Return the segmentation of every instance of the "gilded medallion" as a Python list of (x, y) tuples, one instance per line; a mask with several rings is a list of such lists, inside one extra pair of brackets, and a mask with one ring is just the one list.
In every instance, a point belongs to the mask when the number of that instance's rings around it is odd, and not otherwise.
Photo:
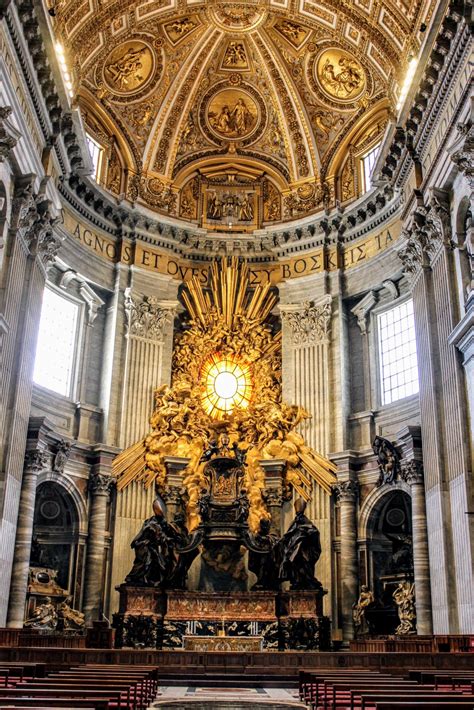
[(319, 56), (315, 64), (316, 72), (316, 78), (320, 87), (325, 94), (332, 99), (341, 102), (352, 102), (361, 96), (366, 88), (366, 75), (361, 65), (352, 55), (345, 51), (338, 48), (331, 48), (323, 51)]
[(154, 53), (149, 45), (140, 40), (131, 40), (122, 43), (110, 52), (104, 64), (103, 72), (104, 80), (110, 90), (117, 94), (132, 94), (142, 89), (149, 81), (153, 75), (155, 62)]
[(215, 143), (222, 144), (237, 141), (242, 145), (248, 145), (254, 142), (263, 134), (267, 121), (267, 112), (264, 101), (258, 91), (251, 85), (243, 82), (233, 87), (229, 82), (225, 81), (210, 89), (203, 98), (199, 111), (199, 122), (206, 136)]
[(207, 112), (207, 118), (208, 124), (213, 132), (220, 138), (230, 139), (234, 140), (245, 139), (254, 131), (258, 121), (258, 108), (254, 100), (245, 92), (238, 89), (231, 88), (221, 91), (215, 95), (208, 105)]

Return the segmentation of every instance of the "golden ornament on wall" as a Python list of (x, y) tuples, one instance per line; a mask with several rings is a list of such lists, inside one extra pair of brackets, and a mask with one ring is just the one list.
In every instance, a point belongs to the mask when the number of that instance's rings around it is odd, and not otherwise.
[(223, 83), (219, 88), (210, 90), (205, 96), (201, 105), (200, 114), (201, 125), (204, 131), (211, 140), (238, 141), (247, 144), (256, 140), (261, 134), (266, 124), (266, 110), (263, 100), (253, 87), (242, 84), (237, 87), (229, 87), (228, 83)]
[(105, 83), (114, 93), (125, 94), (132, 94), (143, 88), (149, 81), (154, 73), (155, 63), (155, 55), (150, 46), (141, 40), (131, 40), (122, 43), (110, 52), (104, 64), (103, 73)]
[(366, 76), (364, 70), (358, 60), (346, 51), (338, 48), (332, 48), (322, 51), (315, 63), (316, 78), (321, 89), (329, 98), (342, 102), (352, 102), (361, 96), (366, 88)]
[(247, 4), (242, 3), (238, 4), (219, 3), (214, 7), (210, 8), (210, 17), (217, 27), (225, 31), (246, 31), (255, 30), (264, 20), (267, 14), (265, 10), (257, 7), (251, 7)]

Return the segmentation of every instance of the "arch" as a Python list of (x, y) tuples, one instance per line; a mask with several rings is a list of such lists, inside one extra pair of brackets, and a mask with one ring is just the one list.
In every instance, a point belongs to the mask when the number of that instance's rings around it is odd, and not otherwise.
[(372, 490), (363, 503), (359, 515), (359, 521), (358, 536), (359, 540), (368, 540), (369, 523), (377, 513), (381, 512), (386, 502), (385, 498), (395, 491), (404, 492), (411, 497), (411, 493), (410, 486), (403, 481), (397, 481), (388, 488), (384, 486)]
[(48, 470), (40, 473), (37, 480), (37, 491), (40, 485), (48, 482), (52, 482), (62, 487), (67, 494), (71, 497), (76, 509), (77, 521), (77, 530), (79, 534), (87, 534), (88, 530), (88, 526), (87, 503), (75, 484), (68, 476), (52, 471)]

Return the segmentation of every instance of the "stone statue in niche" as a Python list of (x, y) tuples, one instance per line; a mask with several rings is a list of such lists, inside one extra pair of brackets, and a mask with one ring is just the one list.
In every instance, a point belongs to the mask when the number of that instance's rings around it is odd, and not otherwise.
[(379, 478), (376, 485), (380, 486), (386, 484), (391, 484), (395, 482), (400, 472), (400, 457), (394, 446), (389, 440), (379, 436), (376, 436), (373, 442), (372, 447), (378, 463), (380, 472)]
[(354, 604), (352, 613), (356, 637), (366, 634), (369, 631), (365, 614), (367, 608), (375, 604), (375, 598), (373, 592), (366, 585), (362, 585), (358, 601)]
[(71, 629), (78, 630), (84, 628), (85, 624), (85, 619), (84, 614), (70, 606), (72, 602), (72, 597), (68, 597), (58, 605), (57, 610), (60, 623), (65, 630)]
[(274, 549), (278, 539), (276, 535), (270, 532), (271, 521), (267, 519), (261, 519), (259, 529), (257, 533), (251, 541), (255, 543), (255, 548), (249, 548), (248, 565), (249, 570), (255, 574), (258, 579), (252, 588), (253, 591), (272, 590), (277, 590), (279, 581), (274, 556)]
[(175, 564), (173, 550), (176, 538), (176, 531), (166, 522), (165, 515), (166, 508), (162, 499), (158, 497), (153, 503), (153, 516), (144, 521), (142, 528), (132, 541), (131, 546), (135, 553), (135, 559), (131, 570), (125, 580), (126, 585), (164, 587), (170, 578)]
[(49, 596), (45, 596), (43, 604), (37, 606), (32, 616), (24, 622), (24, 627), (27, 628), (54, 631), (58, 624), (58, 615), (56, 609)]
[(314, 576), (314, 569), (321, 553), (320, 536), (319, 531), (305, 514), (306, 502), (300, 498), (295, 501), (295, 510), (296, 514), (294, 520), (287, 531), (282, 537), (275, 548), (275, 555), (278, 566), (280, 582), (289, 581), (291, 590), (308, 590), (321, 589), (322, 585)]
[(395, 632), (398, 635), (409, 635), (416, 634), (416, 618), (415, 595), (415, 584), (408, 581), (402, 581), (397, 587), (393, 593), (393, 598), (397, 606), (400, 623)]

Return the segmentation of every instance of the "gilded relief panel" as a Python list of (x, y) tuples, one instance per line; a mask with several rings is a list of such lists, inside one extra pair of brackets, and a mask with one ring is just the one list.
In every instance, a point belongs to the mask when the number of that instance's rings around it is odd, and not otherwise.
[(251, 185), (234, 185), (230, 184), (218, 185), (211, 183), (203, 187), (203, 227), (212, 231), (228, 231), (247, 232), (254, 231), (259, 225), (259, 197), (260, 189)]

